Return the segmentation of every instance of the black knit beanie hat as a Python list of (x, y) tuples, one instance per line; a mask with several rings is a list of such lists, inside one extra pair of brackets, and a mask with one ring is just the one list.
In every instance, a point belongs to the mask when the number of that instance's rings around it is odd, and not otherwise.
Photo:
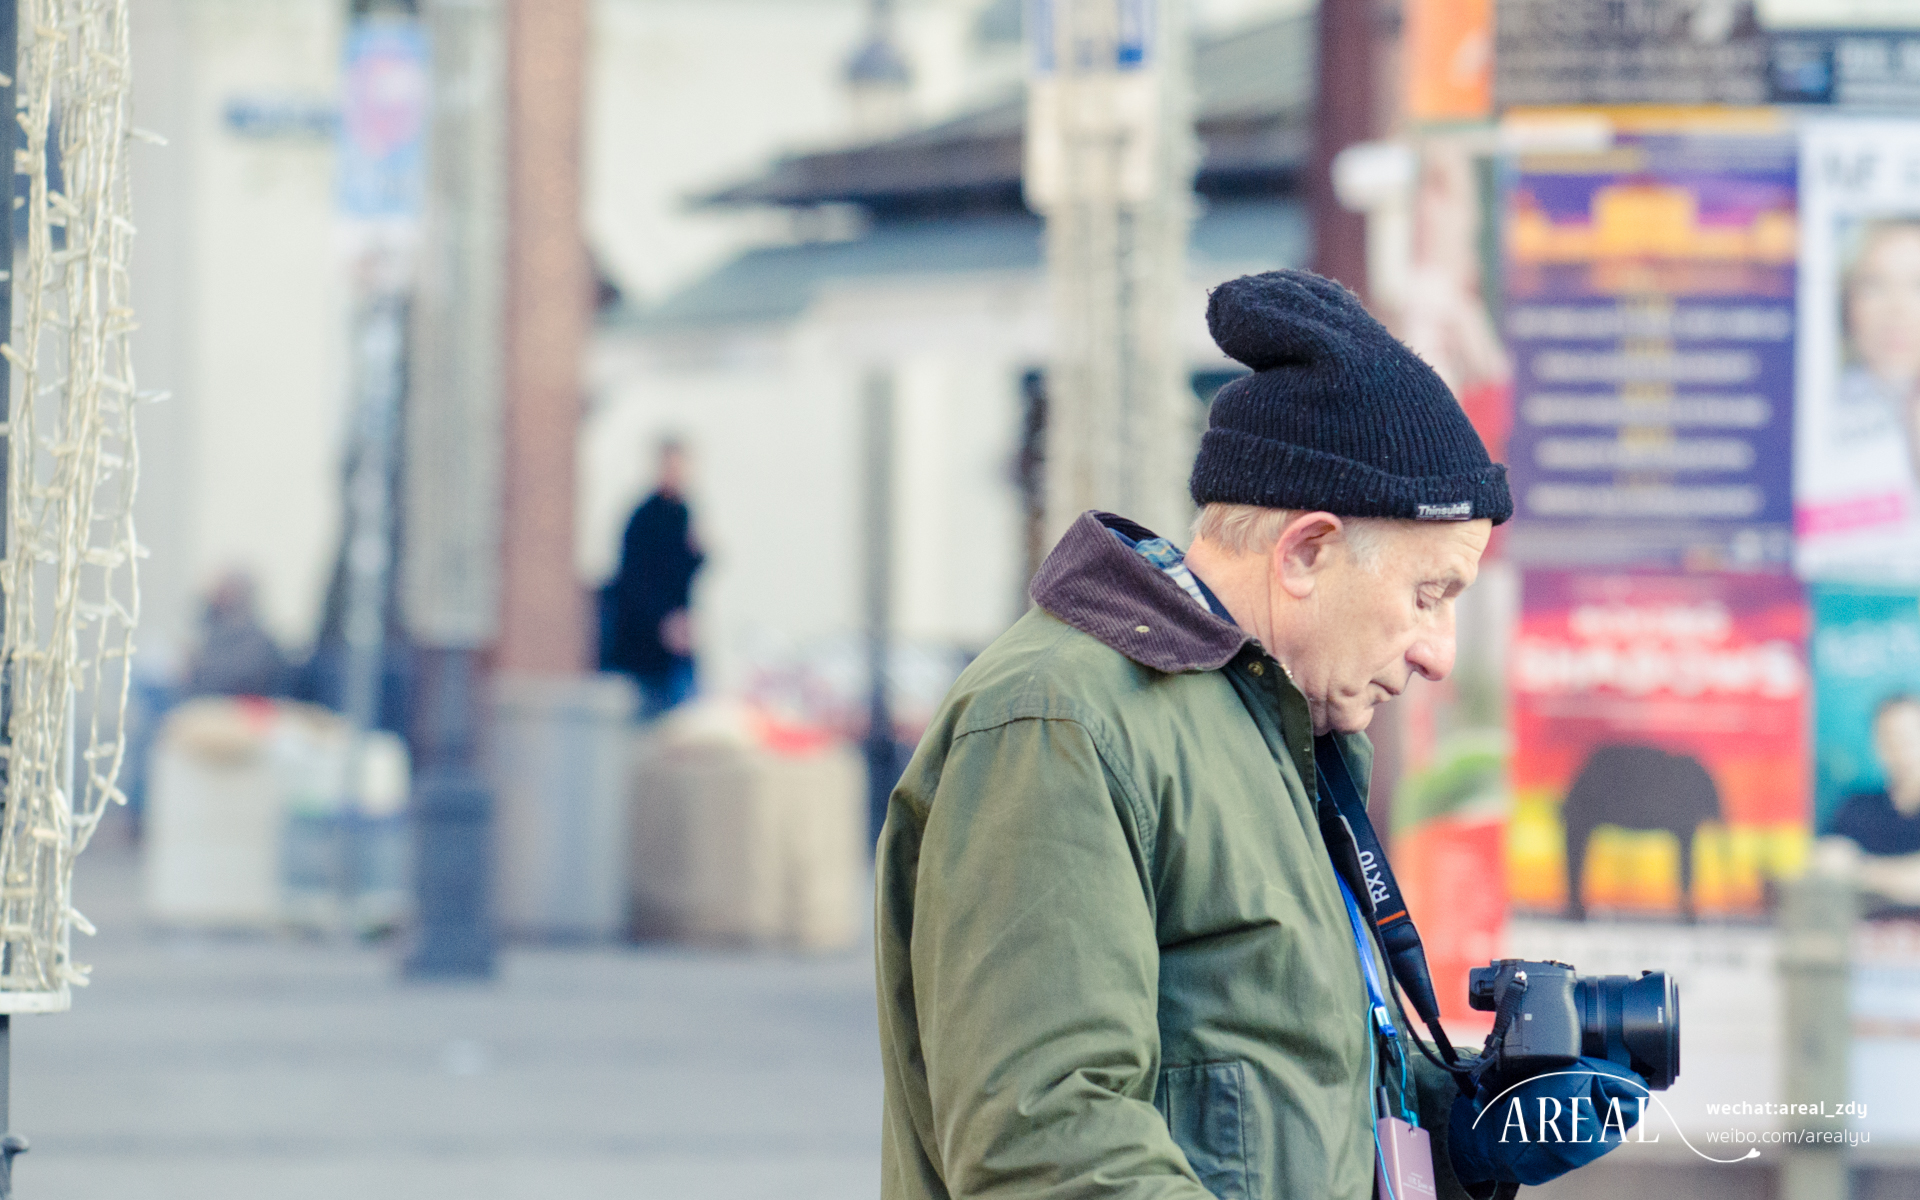
[(1490, 518), (1498, 525), (1514, 511), (1504, 465), (1494, 464), (1462, 408), (1432, 368), (1393, 336), (1340, 284), (1306, 271), (1284, 270), (1234, 279), (1211, 292), (1207, 314), (1210, 332), (1223, 351), (1255, 372), (1226, 384), (1216, 396), (1189, 482), (1195, 504), (1223, 502), (1289, 509), (1320, 509), (1344, 516), (1448, 521)]

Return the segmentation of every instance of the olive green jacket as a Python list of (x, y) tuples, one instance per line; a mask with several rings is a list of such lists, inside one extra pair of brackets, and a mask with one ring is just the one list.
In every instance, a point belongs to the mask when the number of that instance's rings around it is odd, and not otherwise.
[[(1147, 531), (1091, 513), (1076, 524), (1035, 580), (1033, 609), (967, 669), (943, 704), (892, 796), (878, 851), (877, 969), (885, 1090), (882, 1196), (889, 1200), (982, 1197), (1366, 1200), (1374, 1186), (1368, 999), (1351, 928), (1316, 818), (1311, 724), (1305, 700), (1267, 654), (1115, 538), (1102, 519), (1139, 538)], [(1452, 1083), (1412, 1053), (1420, 1124), (1432, 1133), (1441, 1196), (1464, 1197), (1447, 1161), (1444, 1136)], [(1372, 760), (1369, 742), (1355, 734), (1342, 745), (1362, 789)]]

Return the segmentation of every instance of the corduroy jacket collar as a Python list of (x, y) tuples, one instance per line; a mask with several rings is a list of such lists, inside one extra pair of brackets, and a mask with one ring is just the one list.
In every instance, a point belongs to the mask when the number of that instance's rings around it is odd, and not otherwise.
[(1180, 586), (1113, 536), (1116, 530), (1137, 541), (1159, 536), (1115, 514), (1089, 511), (1069, 528), (1029, 585), (1031, 598), (1044, 610), (1144, 666), (1166, 673), (1214, 670), (1228, 664), (1252, 638), (1235, 625), (1200, 607)]

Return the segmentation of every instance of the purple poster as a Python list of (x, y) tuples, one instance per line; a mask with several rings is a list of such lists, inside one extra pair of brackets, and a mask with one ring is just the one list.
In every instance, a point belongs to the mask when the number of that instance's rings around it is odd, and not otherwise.
[(1510, 456), (1517, 511), (1510, 547), (1522, 561), (1546, 564), (1626, 564), (1784, 570), (1791, 559), (1797, 159), (1794, 141), (1779, 133), (1708, 129), (1621, 132), (1604, 152), (1520, 156), (1509, 174), (1505, 196), (1505, 332), (1515, 360), (1515, 410)]

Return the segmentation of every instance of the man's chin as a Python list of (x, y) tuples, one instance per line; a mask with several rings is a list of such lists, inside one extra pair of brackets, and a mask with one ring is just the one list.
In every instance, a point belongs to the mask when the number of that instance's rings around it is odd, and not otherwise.
[(1371, 725), (1376, 705), (1367, 705), (1356, 709), (1342, 709), (1330, 714), (1323, 728), (1317, 721), (1315, 731), (1317, 735), (1332, 732), (1337, 733), (1352, 734), (1364, 732)]

